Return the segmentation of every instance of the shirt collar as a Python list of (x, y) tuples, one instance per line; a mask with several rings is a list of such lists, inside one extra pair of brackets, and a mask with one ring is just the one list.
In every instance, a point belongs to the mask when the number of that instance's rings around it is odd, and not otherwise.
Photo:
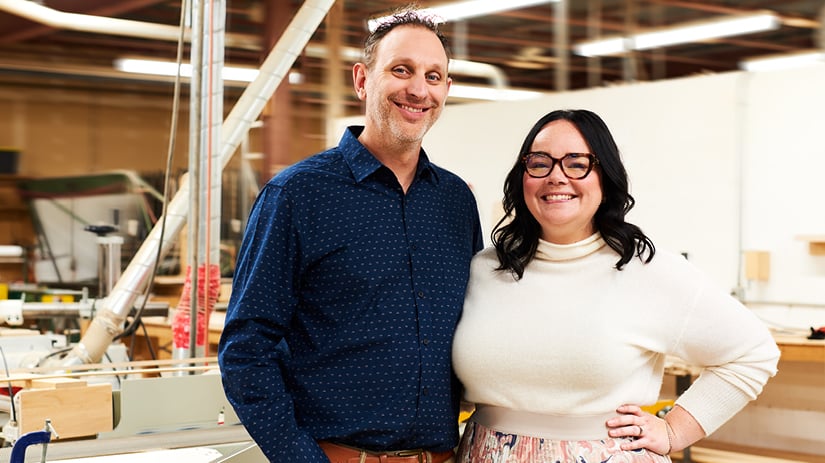
[[(374, 173), (383, 166), (375, 157), (358, 139), (364, 127), (362, 126), (349, 126), (345, 131), (339, 143), (339, 148), (356, 181), (360, 182)], [(426, 153), (423, 148), (420, 150), (418, 163), (416, 171), (416, 179), (429, 179), (436, 184), (438, 180), (437, 174)]]

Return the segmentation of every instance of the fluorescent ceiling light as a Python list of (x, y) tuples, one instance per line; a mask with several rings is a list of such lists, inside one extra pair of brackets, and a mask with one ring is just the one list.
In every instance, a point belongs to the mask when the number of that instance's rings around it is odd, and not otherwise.
[(629, 37), (614, 37), (578, 43), (573, 48), (574, 52), (583, 56), (600, 56), (617, 54), (632, 50), (644, 50), (678, 44), (696, 42), (713, 39), (776, 29), (781, 25), (779, 19), (774, 13), (766, 12), (754, 14), (729, 16), (702, 22), (693, 22), (661, 28), (635, 34)]
[[(169, 61), (155, 60), (132, 58), (119, 58), (114, 61), (115, 68), (124, 72), (165, 76), (176, 76), (178, 72), (178, 67), (177, 63)], [(259, 70), (255, 68), (249, 67), (223, 66), (222, 71), (222, 76), (223, 80), (239, 82), (251, 82), (257, 77)], [(183, 62), (180, 66), (180, 75), (189, 79), (192, 75), (192, 68), (190, 64)], [(303, 78), (301, 74), (296, 72), (290, 72), (288, 77), (291, 84), (295, 84), (302, 83)]]
[[(454, 84), (450, 87), (449, 96), (466, 99), (489, 100), (504, 100), (511, 101), (537, 98), (542, 93), (531, 91), (502, 88)], [(176, 76), (178, 67), (176, 63), (168, 61), (131, 58), (121, 58), (115, 60), (115, 67), (119, 70), (124, 72), (165, 76)], [(258, 69), (246, 67), (223, 67), (223, 80), (243, 82), (251, 82), (258, 76)], [(290, 84), (303, 83), (303, 76), (296, 72), (290, 72), (289, 77)], [(191, 77), (191, 65), (187, 63), (182, 63), (180, 71), (182, 77)]]
[(681, 26), (637, 34), (633, 37), (634, 49), (641, 50), (666, 46), (675, 44), (695, 42), (705, 40), (740, 35), (762, 31), (777, 29), (780, 24), (778, 19), (774, 14), (768, 13), (760, 14), (728, 18), (699, 23), (686, 24)]
[(739, 64), (740, 69), (748, 71), (766, 71), (796, 68), (818, 64), (825, 64), (825, 51), (821, 50), (808, 51), (793, 53), (770, 55), (743, 60)]
[(577, 54), (583, 56), (607, 56), (622, 53), (629, 49), (626, 42), (633, 39), (628, 39), (624, 37), (612, 37), (603, 39), (582, 42), (574, 45), (572, 50)]
[[(431, 16), (440, 22), (447, 22), (454, 21), (487, 15), (499, 12), (523, 8), (542, 4), (559, 2), (558, 0), (467, 0), (419, 10), (424, 15)], [(368, 20), (368, 27), (371, 32), (381, 23), (386, 20), (390, 16), (385, 16)]]

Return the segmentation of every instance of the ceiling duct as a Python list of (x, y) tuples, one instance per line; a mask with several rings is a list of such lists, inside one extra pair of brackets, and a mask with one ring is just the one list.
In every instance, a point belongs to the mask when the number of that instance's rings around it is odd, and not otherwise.
[[(180, 34), (179, 27), (170, 25), (148, 23), (123, 19), (64, 12), (50, 8), (29, 0), (0, 0), (0, 10), (4, 11), (53, 28), (59, 29), (118, 36), (124, 36), (177, 42)], [(235, 34), (226, 34), (226, 45), (231, 47), (249, 49), (261, 49), (260, 40), (254, 36)], [(185, 40), (190, 41), (190, 34), (185, 34)]]

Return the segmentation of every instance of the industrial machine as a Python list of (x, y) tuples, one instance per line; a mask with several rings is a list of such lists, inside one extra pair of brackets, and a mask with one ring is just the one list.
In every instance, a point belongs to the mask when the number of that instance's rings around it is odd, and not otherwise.
[[(8, 386), (7, 413), (2, 435), (8, 447), (0, 449), (0, 461), (127, 462), (266, 462), (266, 458), (253, 443), (226, 400), (215, 358), (198, 357), (195, 345), (199, 317), (191, 317), (189, 357), (146, 363), (125, 360), (119, 338), (137, 307), (152, 307), (139, 299), (152, 280), (157, 262), (168, 252), (187, 220), (190, 224), (190, 270), (194, 273), (219, 261), (218, 244), (202, 237), (218, 236), (214, 210), (207, 210), (199, 198), (207, 198), (218, 185), (207, 176), (225, 167), (335, 0), (311, 0), (304, 2), (260, 68), (258, 77), (248, 86), (222, 124), (208, 125), (208, 121), (222, 121), (222, 93), (214, 91), (221, 86), (199, 78), (202, 71), (201, 41), (223, 44), (223, 27), (218, 20), (225, 11), (224, 2), (193, 2), (188, 40), (192, 41), (193, 94), (190, 115), (190, 174), (179, 186), (178, 193), (164, 204), (164, 212), (120, 275), (106, 273), (106, 297), (89, 298), (81, 294), (78, 301), (53, 303), (7, 300), (0, 302), (0, 319), (11, 326), (37, 311), (50, 314), (67, 313), (92, 320), (78, 342), (47, 334), (33, 333), (30, 338), (10, 341), (0, 338), (0, 344), (9, 356), (0, 383)], [(72, 14), (66, 26), (95, 33), (133, 34), (165, 40), (183, 40), (182, 28), (129, 21), (128, 28), (119, 20), (97, 17), (81, 22), (79, 14)], [(192, 313), (198, 313), (200, 278), (193, 278)], [(60, 27), (61, 14), (52, 10), (50, 27)], [(29, 19), (37, 21), (37, 12), (49, 8), (24, 2), (34, 10)], [(217, 46), (218, 56), (209, 59), (222, 64), (222, 50)], [(117, 240), (97, 240), (103, 246), (112, 246)], [(30, 446), (42, 446), (42, 452), (25, 450)], [(203, 21), (204, 10), (216, 21)]]
[[(42, 366), (6, 376), (13, 397), (2, 404), (8, 409), (2, 435), (8, 446), (0, 449), (0, 460), (13, 463), (33, 461), (56, 461), (77, 463), (85, 461), (130, 462), (134, 461), (173, 462), (263, 462), (267, 461), (246, 432), (224, 396), (215, 358), (197, 358), (182, 364), (180, 360), (105, 363), (84, 365), (57, 374)], [(39, 446), (43, 447), (25, 452), (25, 447)]]

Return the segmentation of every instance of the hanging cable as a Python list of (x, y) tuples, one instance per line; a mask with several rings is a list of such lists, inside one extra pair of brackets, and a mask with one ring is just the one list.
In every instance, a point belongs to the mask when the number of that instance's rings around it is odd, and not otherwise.
[[(163, 243), (167, 219), (167, 211), (170, 185), (170, 178), (174, 157), (174, 152), (176, 143), (180, 97), (181, 75), (182, 58), (185, 33), (185, 19), (188, 6), (188, 0), (183, 0), (181, 4), (181, 11), (179, 23), (179, 33), (176, 56), (177, 71), (175, 75), (169, 139), (167, 154), (167, 161), (164, 176), (164, 189), (162, 198), (161, 229), (158, 242)], [(152, 291), (156, 274), (162, 257), (162, 246), (158, 246), (154, 265), (144, 293), (144, 297), (140, 307), (136, 312), (131, 323), (120, 333), (113, 337), (113, 341), (132, 335), (141, 324), (140, 320)]]
[[(8, 389), (11, 407), (11, 415), (10, 420), (13, 424), (17, 422), (16, 413), (14, 401), (14, 397), (13, 386), (10, 380), (8, 383)], [(5, 372), (7, 377), (10, 377), (10, 374), (5, 354), (1, 345), (0, 348), (0, 356), (2, 356)]]

